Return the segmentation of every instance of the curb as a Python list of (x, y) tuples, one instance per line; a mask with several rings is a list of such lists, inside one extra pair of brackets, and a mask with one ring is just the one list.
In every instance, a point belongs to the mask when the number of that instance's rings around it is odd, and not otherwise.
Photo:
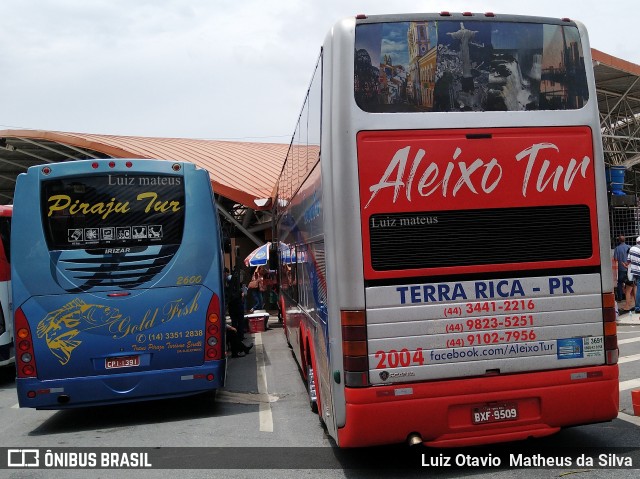
[[(629, 312), (626, 312), (618, 315), (616, 319), (616, 325), (640, 325), (640, 313), (635, 313), (633, 309)], [(618, 310), (623, 309), (625, 302), (623, 299), (622, 301), (617, 301)]]
[(640, 325), (640, 313), (631, 312), (633, 313), (628, 312), (618, 316), (616, 319), (616, 323), (619, 325)]

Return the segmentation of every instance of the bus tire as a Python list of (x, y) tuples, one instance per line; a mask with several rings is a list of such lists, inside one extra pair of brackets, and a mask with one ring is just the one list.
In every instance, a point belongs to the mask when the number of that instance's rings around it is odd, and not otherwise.
[(3, 307), (1, 303), (0, 304), (0, 334), (2, 334), (7, 331), (7, 324), (6, 324), (3, 312)]
[(216, 403), (217, 391), (217, 389), (213, 389), (202, 393), (199, 396), (199, 398), (203, 404), (210, 405), (212, 405)]

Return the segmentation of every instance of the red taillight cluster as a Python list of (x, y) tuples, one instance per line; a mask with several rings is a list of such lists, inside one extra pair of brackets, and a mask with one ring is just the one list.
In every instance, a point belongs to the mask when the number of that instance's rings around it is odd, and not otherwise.
[(366, 313), (362, 310), (342, 310), (341, 315), (342, 341), (344, 376), (345, 386), (354, 387), (361, 387), (368, 386), (368, 355), (366, 321)]
[(204, 356), (205, 361), (217, 360), (222, 359), (223, 346), (222, 343), (222, 335), (223, 319), (221, 316), (219, 297), (214, 293), (207, 310), (206, 321)]
[(615, 300), (614, 293), (606, 293), (602, 295), (603, 305), (604, 335), (604, 344), (606, 363), (609, 364), (617, 364), (619, 355), (619, 352), (617, 340), (617, 332), (615, 306)]
[(37, 372), (33, 344), (31, 333), (26, 317), (19, 307), (14, 313), (16, 350), (15, 356), (17, 372), (17, 377), (21, 378), (32, 377), (37, 377)]
[[(100, 167), (100, 163), (96, 161), (92, 162), (91, 166), (93, 169), (97, 169)], [(108, 167), (114, 169), (117, 165), (116, 161), (111, 161), (108, 163)], [(133, 163), (131, 161), (127, 161), (126, 160), (125, 165), (128, 169), (133, 167)]]

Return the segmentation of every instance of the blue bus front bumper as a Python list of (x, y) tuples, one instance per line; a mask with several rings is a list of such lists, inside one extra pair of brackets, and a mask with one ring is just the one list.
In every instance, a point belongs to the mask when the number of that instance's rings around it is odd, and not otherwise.
[(140, 371), (115, 375), (104, 375), (41, 381), (36, 378), (17, 378), (16, 385), (20, 407), (27, 407), (41, 409), (61, 409), (94, 406), (127, 402), (169, 398), (203, 393), (223, 387), (226, 373), (226, 360), (208, 362), (201, 366), (188, 368)]

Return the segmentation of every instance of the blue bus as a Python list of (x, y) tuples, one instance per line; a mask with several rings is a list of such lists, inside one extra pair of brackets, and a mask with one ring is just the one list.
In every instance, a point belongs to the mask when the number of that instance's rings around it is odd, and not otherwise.
[(11, 238), (14, 320), (16, 343), (17, 392), (20, 406), (41, 409), (59, 409), (174, 397), (209, 392), (213, 396), (224, 383), (226, 368), (224, 337), (223, 257), (219, 222), (208, 172), (189, 163), (141, 159), (108, 159), (57, 163), (31, 167), (17, 178)]

